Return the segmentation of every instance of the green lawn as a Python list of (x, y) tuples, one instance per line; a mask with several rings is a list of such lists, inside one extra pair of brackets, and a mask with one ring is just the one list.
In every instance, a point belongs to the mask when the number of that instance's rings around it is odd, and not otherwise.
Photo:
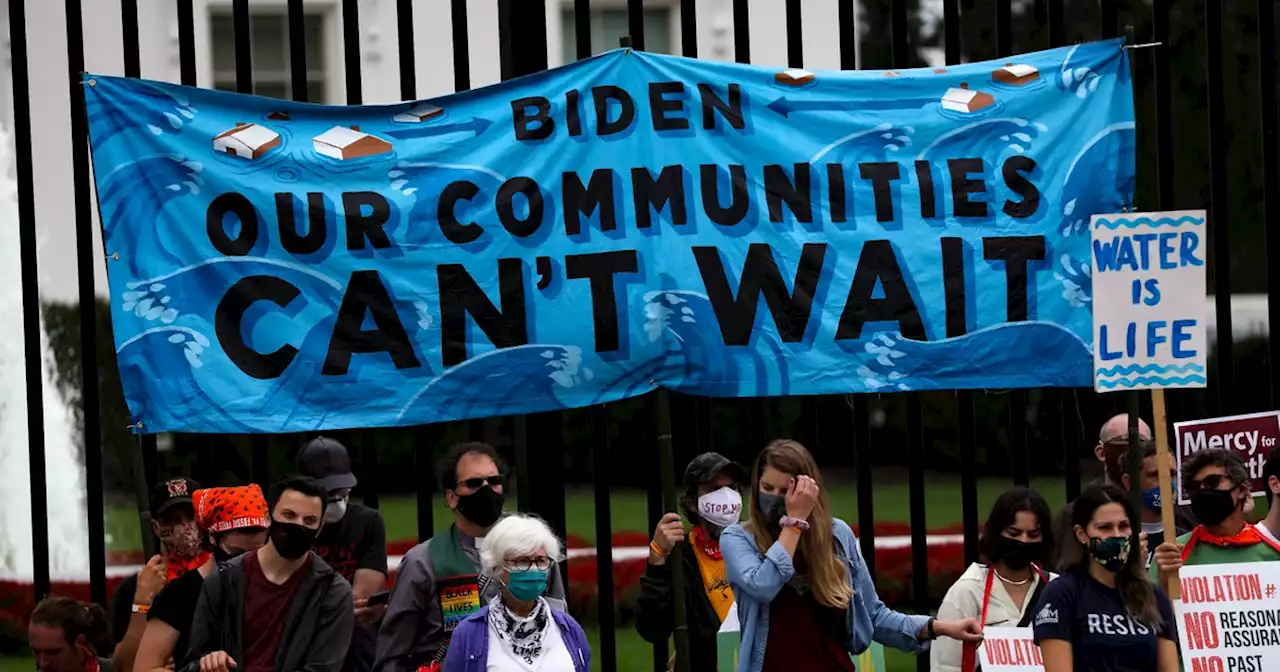
[[(962, 522), (959, 476), (932, 474), (927, 476), (925, 490), (927, 525), (933, 529)], [(646, 492), (636, 489), (615, 489), (611, 497), (611, 518), (613, 531), (648, 531)], [(590, 541), (595, 540), (595, 519), (594, 496), (590, 485), (569, 485), (566, 495), (566, 512), (569, 532)], [(395, 495), (382, 498), (380, 508), (386, 522), (389, 541), (416, 538), (416, 504), (413, 496)], [(908, 488), (905, 482), (881, 481), (874, 484), (875, 515), (879, 522), (910, 522)], [(629, 627), (617, 631), (618, 668), (620, 672), (649, 672), (652, 668), (652, 648)], [(111, 548), (119, 551), (140, 548), (140, 537), (136, 510), (123, 507), (108, 510), (107, 531), (112, 536)], [(827, 493), (836, 516), (855, 524), (858, 516), (857, 489), (853, 483), (828, 483)], [(978, 485), (979, 514), (984, 516), (994, 501), (1010, 484), (1009, 479), (982, 479)], [(1060, 478), (1037, 478), (1031, 484), (1044, 495), (1055, 510), (1065, 502), (1065, 492)], [(915, 669), (915, 656), (894, 651), (886, 651), (886, 665), (892, 672), (910, 672)], [(28, 672), (33, 666), (30, 658), (0, 658), (0, 672)], [(451, 517), (441, 498), (435, 498), (434, 519), (436, 530), (446, 527)], [(587, 631), (593, 650), (597, 650), (598, 633), (595, 629)], [(592, 668), (599, 669), (598, 661)]]

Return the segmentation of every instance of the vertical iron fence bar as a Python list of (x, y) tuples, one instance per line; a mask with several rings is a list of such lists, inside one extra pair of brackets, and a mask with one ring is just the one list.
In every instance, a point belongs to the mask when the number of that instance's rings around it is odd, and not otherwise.
[(1049, 42), (1051, 47), (1059, 47), (1066, 44), (1066, 39), (1064, 11), (1064, 4), (1067, 0), (1047, 0), (1048, 5), (1047, 10), (1047, 18), (1049, 30)]
[[(907, 394), (907, 412), (909, 487), (909, 500), (912, 553), (912, 603), (918, 613), (928, 613), (928, 535), (926, 513), (924, 471), (926, 458), (923, 437), (924, 433), (920, 393), (912, 392)], [(916, 656), (917, 668), (920, 672), (929, 672), (930, 656)]]
[(1030, 477), (1029, 453), (1027, 442), (1027, 436), (1028, 432), (1026, 419), (1028, 395), (1027, 390), (1017, 389), (1009, 392), (1009, 421), (1011, 464), (1011, 471), (1012, 479), (1015, 485), (1024, 486), (1029, 485)]
[(233, 34), (236, 75), (236, 88), (239, 93), (251, 94), (253, 90), (252, 57), (250, 30), (249, 0), (233, 0)]
[[(1012, 55), (1014, 51), (1012, 40), (1012, 17), (1011, 0), (995, 0), (995, 24), (997, 57), (1002, 58)], [(1112, 0), (1102, 0), (1107, 3)]]
[(856, 0), (840, 0), (838, 6), (838, 23), (840, 66), (841, 70), (854, 70), (858, 69), (856, 24), (855, 17), (856, 12), (854, 4)]
[[(1277, 156), (1277, 41), (1275, 31), (1275, 0), (1258, 0), (1258, 39), (1260, 63), (1260, 89), (1261, 141), (1263, 145), (1262, 181), (1263, 185), (1263, 228), (1280, 213), (1280, 201), (1276, 193), (1280, 168)], [(1267, 286), (1269, 325), (1276, 325), (1280, 330), (1280, 232), (1268, 231), (1266, 235), (1266, 249), (1268, 261)], [(1269, 329), (1268, 342), (1270, 369), (1270, 408), (1275, 408), (1280, 395), (1280, 336)]]
[[(1221, 0), (1208, 0), (1205, 5), (1206, 47), (1207, 51), (1206, 66), (1210, 155), (1210, 229), (1214, 259), (1214, 292), (1216, 308), (1216, 320), (1218, 416), (1234, 413), (1234, 347), (1231, 317), (1231, 258), (1226, 157), (1227, 148), (1223, 58), (1224, 44), (1223, 8)], [(1264, 26), (1262, 30), (1273, 30), (1273, 26)]]
[(597, 564), (598, 596), (599, 649), (596, 653), (599, 660), (601, 672), (617, 672), (615, 607), (613, 573), (611, 503), (611, 470), (608, 429), (609, 409), (608, 405), (596, 405), (589, 410), (590, 416), (595, 517), (596, 555), (594, 560)]
[(874, 512), (872, 460), (872, 434), (869, 420), (871, 395), (867, 394), (845, 395), (850, 402), (853, 419), (853, 434), (855, 455), (857, 504), (858, 508), (858, 538), (870, 576), (874, 579), (876, 575)]
[(733, 33), (736, 63), (750, 64), (749, 0), (733, 0)]
[(178, 0), (177, 8), (180, 76), (181, 84), (188, 86), (195, 86), (197, 82), (194, 30), (193, 0)]
[(785, 7), (785, 25), (787, 41), (787, 51), (788, 67), (795, 68), (803, 68), (802, 19), (801, 0), (786, 0)]
[(347, 105), (360, 105), (362, 101), (362, 79), (358, 0), (342, 0), (342, 13), (346, 99)]
[(137, 0), (121, 0), (121, 14), (124, 73), (126, 77), (135, 78), (140, 77), (140, 54)]
[(681, 55), (690, 58), (696, 58), (698, 54), (696, 8), (696, 0), (680, 0), (681, 40)]
[(908, 15), (906, 3), (899, 1), (892, 1), (891, 6), (891, 68), (908, 68), (907, 58), (909, 45), (908, 40)]
[(380, 505), (378, 463), (378, 447), (380, 434), (371, 430), (366, 430), (359, 433), (361, 456), (360, 464), (362, 473), (359, 474), (360, 484), (363, 491), (363, 504), (369, 508), (378, 509)]
[(14, 145), (18, 203), (25, 375), (26, 393), (32, 538), (33, 592), (37, 602), (50, 592), (48, 505), (46, 475), (41, 342), (37, 243), (33, 194), (32, 141), (25, 5), (25, 0), (9, 0), (9, 19), (12, 86), (14, 114)]
[(1064, 390), (1064, 420), (1066, 428), (1064, 435), (1064, 441), (1066, 445), (1065, 481), (1066, 493), (1066, 501), (1070, 502), (1077, 499), (1081, 491), (1080, 452), (1083, 440), (1079, 432), (1080, 428), (1080, 420), (1078, 398), (1078, 390), (1074, 389)]
[(1123, 0), (1099, 0), (1100, 4), (1100, 16), (1102, 33), (1105, 37), (1110, 38), (1119, 36), (1120, 32), (1119, 19), (1119, 5)]
[(299, 102), (308, 102), (307, 81), (305, 19), (303, 0), (287, 0), (287, 17), (289, 41), (289, 59), (291, 79), (292, 99)]
[[(645, 450), (646, 466), (649, 474), (646, 491), (647, 499), (648, 525), (647, 530), (654, 530), (665, 513), (660, 483), (662, 478), (661, 463), (657, 450)], [(654, 672), (664, 672), (668, 670), (669, 651), (668, 642), (665, 641), (652, 645), (653, 656), (652, 660)], [(658, 432), (654, 429), (653, 423), (645, 422), (644, 427), (644, 446), (656, 445)], [(649, 419), (655, 415), (656, 394), (649, 394), (644, 397), (643, 416)]]
[(948, 65), (952, 65), (961, 63), (962, 56), (960, 39), (961, 31), (959, 0), (944, 0), (943, 4), (944, 22), (944, 38), (945, 60)]
[(470, 89), (469, 42), (467, 0), (451, 0), (451, 18), (455, 91), (465, 91)]
[(627, 0), (628, 33), (631, 40), (631, 47), (638, 51), (644, 51), (645, 47), (643, 0)]
[(589, 58), (592, 54), (590, 0), (574, 0), (574, 20), (576, 55), (579, 60)]
[(94, 250), (87, 120), (85, 116), (83, 20), (79, 0), (67, 0), (65, 17), (68, 64), (68, 77), (72, 146), (72, 163), (80, 324), (82, 429), (86, 482), (87, 523), (91, 597), (94, 603), (107, 606), (102, 440), (98, 377), (98, 343), (96, 314), (95, 267), (102, 259)]
[(400, 97), (404, 102), (416, 99), (416, 65), (414, 49), (413, 0), (397, 0), (397, 33), (400, 88)]

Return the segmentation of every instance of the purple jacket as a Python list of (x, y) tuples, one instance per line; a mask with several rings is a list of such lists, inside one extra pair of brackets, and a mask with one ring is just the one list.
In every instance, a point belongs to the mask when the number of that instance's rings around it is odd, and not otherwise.
[[(452, 633), (450, 645), (443, 666), (443, 672), (486, 672), (489, 641), (488, 620), (489, 608), (487, 605), (461, 622)], [(565, 645), (574, 663), (575, 672), (589, 672), (591, 657), (590, 649), (583, 629), (567, 613), (551, 610), (551, 614), (561, 633)]]

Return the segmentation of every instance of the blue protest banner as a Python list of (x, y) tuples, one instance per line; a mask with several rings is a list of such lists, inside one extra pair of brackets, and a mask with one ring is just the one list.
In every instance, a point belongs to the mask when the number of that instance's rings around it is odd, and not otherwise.
[(117, 356), (129, 406), (140, 431), (274, 432), (414, 424), (589, 405), (640, 394), (659, 386), (704, 396), (755, 396), (993, 387), (1087, 386), (1093, 372), (1089, 217), (1130, 204), (1134, 177), (1134, 120), (1127, 58), (1116, 40), (943, 69), (817, 73), (710, 62), (619, 50), (548, 72), (426, 102), (331, 108), (89, 74), (84, 81), (110, 285)]

